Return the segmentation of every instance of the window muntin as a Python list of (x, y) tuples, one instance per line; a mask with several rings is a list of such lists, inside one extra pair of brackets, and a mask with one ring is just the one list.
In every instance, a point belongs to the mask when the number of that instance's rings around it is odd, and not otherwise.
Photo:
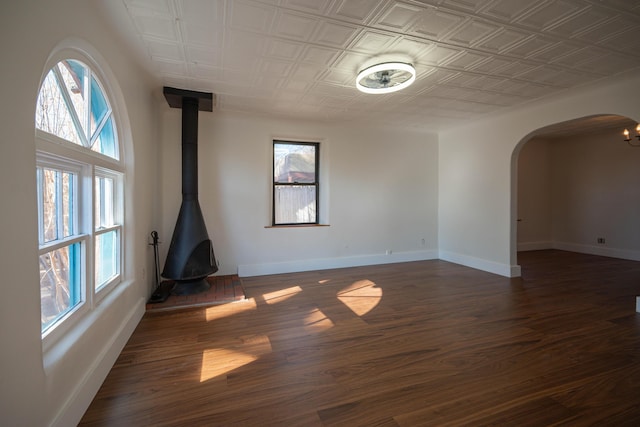
[(66, 319), (75, 318), (92, 309), (100, 298), (122, 279), (122, 253), (124, 230), (123, 184), (124, 180), (123, 167), (120, 158), (115, 118), (98, 76), (82, 62), (74, 59), (67, 59), (59, 62), (50, 69), (41, 85), (36, 108), (37, 182), (42, 336), (59, 335), (69, 329), (65, 326), (53, 334), (58, 325), (65, 323)]
[(319, 143), (274, 140), (273, 145), (273, 206), (272, 225), (313, 224), (318, 224), (319, 166)]

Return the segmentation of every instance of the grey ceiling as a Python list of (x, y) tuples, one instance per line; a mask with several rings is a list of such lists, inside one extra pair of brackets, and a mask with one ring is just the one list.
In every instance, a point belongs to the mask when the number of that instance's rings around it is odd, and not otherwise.
[[(437, 130), (502, 109), (514, 106), (576, 86), (640, 69), (640, 0), (305, 0), (108, 0), (102, 5), (124, 38), (135, 50), (143, 63), (164, 85), (216, 93), (218, 109), (293, 117), (342, 121), (387, 122), (410, 128)], [(355, 87), (355, 75), (365, 66), (388, 60), (397, 60), (413, 63), (417, 71), (417, 81), (404, 91), (385, 95), (361, 94)]]

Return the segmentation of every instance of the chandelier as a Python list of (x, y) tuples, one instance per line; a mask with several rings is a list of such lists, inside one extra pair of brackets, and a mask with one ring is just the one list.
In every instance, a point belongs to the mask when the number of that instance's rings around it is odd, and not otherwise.
[(624, 129), (624, 130), (623, 134), (625, 138), (624, 141), (625, 141), (631, 146), (636, 147), (640, 147), (640, 124), (637, 124), (637, 125), (635, 129), (636, 133), (635, 137), (638, 139), (638, 142), (634, 142), (633, 138), (630, 135), (630, 133), (628, 129)]

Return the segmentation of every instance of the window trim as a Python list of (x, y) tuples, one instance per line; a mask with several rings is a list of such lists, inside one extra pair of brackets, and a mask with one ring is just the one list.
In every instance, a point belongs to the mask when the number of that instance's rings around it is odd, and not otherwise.
[[(271, 150), (272, 158), (271, 162), (272, 166), (271, 172), (272, 184), (271, 189), (272, 195), (271, 206), (272, 204), (271, 215), (271, 227), (293, 227), (316, 226), (320, 224), (320, 141), (305, 141), (289, 139), (273, 138)], [(301, 183), (297, 182), (289, 183), (282, 183), (275, 180), (275, 144), (283, 144), (307, 146), (315, 146), (315, 157), (314, 161), (315, 167), (315, 175), (313, 183)], [(292, 223), (276, 223), (276, 186), (304, 186), (315, 187), (315, 221), (310, 222)]]

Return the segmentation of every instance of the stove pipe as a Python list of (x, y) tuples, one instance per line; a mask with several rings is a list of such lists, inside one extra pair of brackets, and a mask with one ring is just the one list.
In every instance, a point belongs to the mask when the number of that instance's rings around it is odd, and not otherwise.
[(165, 87), (163, 93), (171, 108), (182, 108), (182, 203), (169, 248), (162, 276), (166, 278), (175, 280), (176, 284), (172, 292), (177, 295), (186, 295), (206, 291), (210, 286), (206, 279), (207, 276), (214, 273), (218, 270), (211, 241), (208, 236), (206, 227), (198, 199), (198, 165), (197, 150), (198, 128), (198, 111), (212, 111), (213, 103), (213, 95), (209, 93), (197, 92)]

